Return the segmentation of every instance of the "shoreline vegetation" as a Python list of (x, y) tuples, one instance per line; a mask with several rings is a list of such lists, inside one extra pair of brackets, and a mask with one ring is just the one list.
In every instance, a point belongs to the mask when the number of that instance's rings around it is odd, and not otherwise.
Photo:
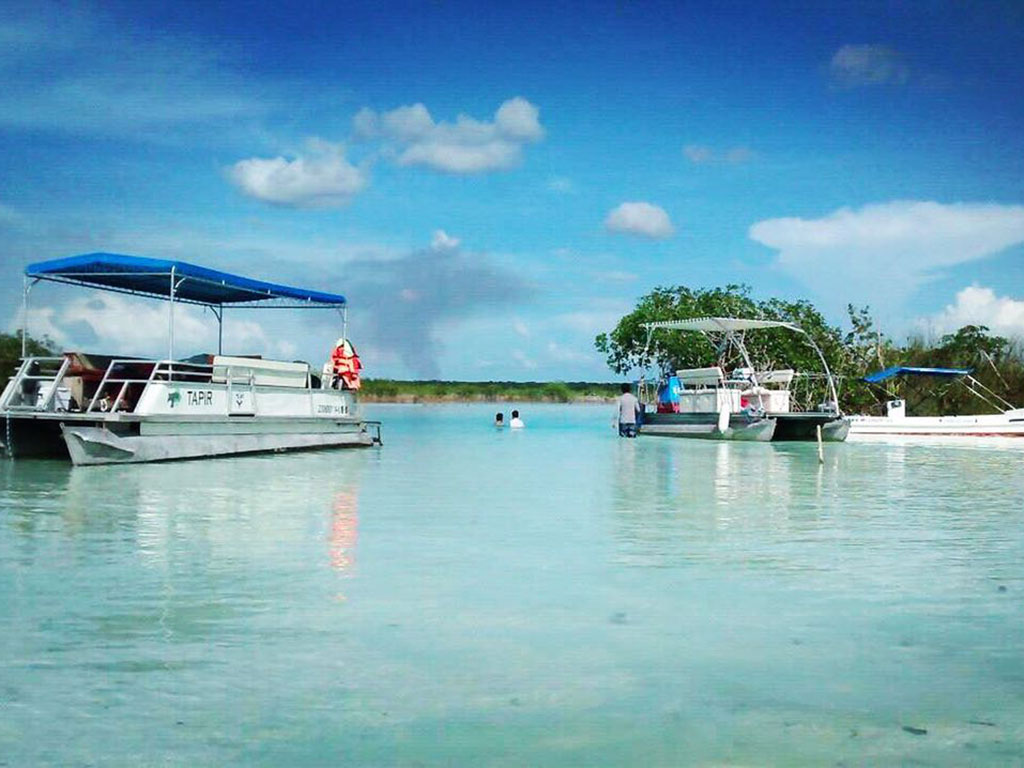
[(409, 404), (424, 403), (492, 402), (587, 403), (604, 404), (613, 402), (620, 392), (620, 382), (542, 382), (476, 381), (364, 379), (360, 391), (360, 400), (365, 403), (398, 403)]

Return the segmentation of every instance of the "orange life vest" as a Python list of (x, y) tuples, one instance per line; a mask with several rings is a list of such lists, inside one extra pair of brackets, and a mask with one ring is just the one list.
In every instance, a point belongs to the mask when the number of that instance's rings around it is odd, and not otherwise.
[(346, 339), (340, 339), (332, 352), (331, 359), (333, 373), (341, 378), (345, 388), (355, 390), (360, 389), (360, 379), (359, 375), (362, 365), (353, 345)]

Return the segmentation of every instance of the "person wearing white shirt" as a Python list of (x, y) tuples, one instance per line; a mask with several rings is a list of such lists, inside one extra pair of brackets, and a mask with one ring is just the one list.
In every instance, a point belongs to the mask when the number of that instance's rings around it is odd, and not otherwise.
[(630, 384), (621, 384), (622, 393), (618, 399), (618, 423), (619, 435), (628, 438), (635, 438), (637, 434), (637, 416), (641, 409), (639, 401), (630, 391)]
[(511, 414), (510, 427), (513, 429), (524, 428), (525, 424), (520, 417), (518, 410), (513, 410)]

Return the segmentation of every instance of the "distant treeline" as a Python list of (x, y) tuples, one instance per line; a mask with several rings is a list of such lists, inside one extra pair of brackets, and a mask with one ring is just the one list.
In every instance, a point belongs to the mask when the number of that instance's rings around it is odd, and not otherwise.
[(527, 401), (564, 403), (582, 401), (601, 401), (616, 397), (619, 393), (620, 383), (482, 381), (472, 382), (440, 380), (410, 381), (387, 379), (364, 379), (360, 393), (362, 400), (373, 402), (435, 402), (458, 401), (500, 402)]

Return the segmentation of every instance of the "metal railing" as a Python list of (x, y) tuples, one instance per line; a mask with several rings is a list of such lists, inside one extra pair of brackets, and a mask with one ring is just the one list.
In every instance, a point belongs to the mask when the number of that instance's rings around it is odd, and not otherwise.
[[(64, 355), (59, 357), (30, 357), (24, 359), (15, 375), (11, 378), (0, 397), (0, 409), (11, 410), (50, 410), (59, 386), (71, 362)], [(39, 401), (39, 394), (46, 384), (50, 385), (42, 401)], [(43, 366), (52, 365), (57, 368), (55, 372), (43, 372)], [(24, 402), (31, 397), (32, 402)]]
[[(214, 366), (209, 364), (191, 363), (168, 360), (113, 359), (109, 364), (85, 412), (89, 413), (97, 410), (115, 412), (120, 409), (130, 384), (142, 384), (144, 388), (155, 381), (185, 381), (193, 383), (213, 383)], [(119, 366), (127, 367), (132, 366), (138, 367), (152, 365), (148, 377), (117, 375), (115, 369)], [(117, 395), (111, 403), (107, 398), (106, 388), (120, 384)], [(230, 368), (225, 378), (230, 379)]]
[[(109, 361), (98, 384), (90, 397), (82, 393), (84, 402), (77, 405), (83, 413), (110, 412), (132, 412), (136, 402), (130, 402), (130, 387), (137, 384), (140, 394), (153, 382), (185, 382), (197, 384), (226, 384), (229, 388), (241, 386), (252, 390), (258, 382), (257, 370), (259, 366), (194, 363), (164, 359), (116, 358)], [(73, 366), (73, 356), (65, 355), (58, 357), (30, 357), (23, 360), (17, 372), (10, 380), (0, 396), (0, 411), (51, 411), (61, 384)], [(314, 391), (311, 381), (311, 376), (307, 375), (305, 391)]]

